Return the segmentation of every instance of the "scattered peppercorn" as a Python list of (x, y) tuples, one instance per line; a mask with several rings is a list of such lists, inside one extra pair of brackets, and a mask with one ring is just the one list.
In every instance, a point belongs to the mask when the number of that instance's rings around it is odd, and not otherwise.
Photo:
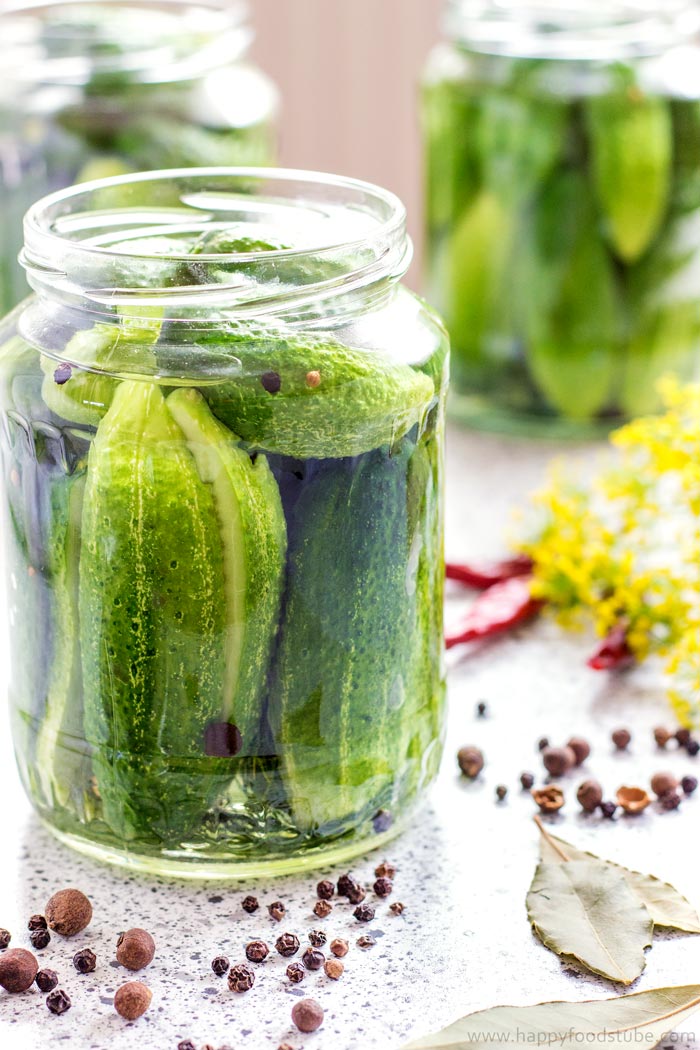
[(557, 777), (565, 774), (576, 765), (576, 757), (574, 751), (569, 747), (546, 747), (542, 753), (542, 758), (545, 768), (550, 775)]
[(249, 991), (253, 986), (255, 982), (255, 973), (248, 965), (240, 963), (233, 966), (229, 972), (228, 979), (228, 986), (231, 991), (241, 993)]
[(357, 940), (357, 946), (362, 949), (366, 950), (375, 946), (376, 942), (372, 936), (368, 935), (361, 935)]
[(3, 928), (0, 928), (0, 950), (5, 950), (11, 942), (11, 935), (9, 931)]
[(696, 757), (700, 751), (700, 742), (693, 738), (688, 743), (686, 746), (686, 751), (690, 757)]
[(507, 786), (503, 785), (498, 785), (496, 788), (496, 797), (499, 802), (504, 801), (507, 796), (508, 792)]
[(698, 780), (696, 777), (688, 775), (683, 777), (681, 781), (681, 786), (685, 795), (692, 795), (696, 790), (698, 786)]
[(178, 1044), (177, 1050), (197, 1050), (195, 1043), (189, 1039), (185, 1039)]
[(215, 974), (220, 977), (224, 976), (227, 972), (230, 965), (228, 957), (224, 956), (217, 956), (212, 960), (211, 967)]
[(604, 819), (613, 819), (618, 808), (616, 803), (612, 801), (604, 801), (600, 803), (600, 811)]
[(400, 902), (393, 902), (390, 906), (390, 910), (393, 914), (398, 916), (402, 914), (405, 909), (405, 905)]
[(333, 909), (331, 904), (327, 900), (321, 899), (316, 902), (313, 909), (314, 914), (318, 917), (323, 919), (328, 917), (331, 913)]
[(673, 738), (673, 734), (666, 728), (662, 726), (658, 726), (653, 731), (653, 733), (657, 746), (661, 748), (665, 748), (669, 741)]
[(277, 1050), (294, 1050), (294, 1049), (291, 1045), (287, 1043), (283, 1043), (278, 1046)]
[(47, 947), (51, 940), (51, 936), (48, 930), (40, 928), (31, 931), (29, 938), (33, 948), (37, 950), (42, 950)]
[(487, 705), (484, 701), (480, 701), (477, 705), (477, 716), (482, 718), (486, 716), (487, 712)]
[(24, 949), (18, 948), (7, 951), (0, 959), (0, 986), (10, 993), (17, 993), (26, 991), (34, 981), (39, 968), (37, 961), (32, 953)]
[(330, 952), (336, 957), (341, 958), (348, 954), (349, 947), (348, 942), (341, 938), (335, 938), (330, 944)]
[(155, 954), (155, 943), (151, 935), (145, 930), (138, 928), (133, 928), (119, 935), (117, 943), (116, 954), (117, 961), (131, 971), (137, 971), (143, 969), (151, 963)]
[(337, 884), (337, 892), (339, 896), (347, 897), (354, 887), (360, 886), (358, 882), (351, 873), (346, 873), (341, 875)]
[(316, 888), (318, 898), (322, 900), (330, 900), (333, 898), (335, 891), (335, 884), (330, 880), (325, 879), (319, 882)]
[(354, 917), (360, 922), (369, 922), (373, 920), (375, 916), (375, 909), (369, 905), (361, 904), (353, 912)]
[(136, 981), (131, 981), (118, 988), (114, 998), (114, 1009), (123, 1018), (130, 1021), (135, 1020), (146, 1012), (152, 1000), (152, 992), (144, 983)]
[(47, 968), (38, 971), (35, 978), (35, 983), (41, 992), (47, 993), (53, 990), (58, 985), (58, 977), (55, 971)]
[(599, 806), (603, 799), (603, 794), (601, 785), (595, 780), (590, 779), (581, 783), (577, 791), (577, 800), (584, 812), (593, 813)]
[(268, 371), (261, 376), (261, 384), (266, 391), (271, 394), (277, 394), (281, 388), (281, 378), (278, 372), (272, 371)]
[(530, 790), (534, 786), (535, 778), (533, 774), (529, 772), (523, 772), (520, 776), (520, 780), (521, 786), (523, 790)]
[(678, 780), (671, 772), (659, 772), (654, 775), (651, 780), (651, 788), (654, 794), (660, 798), (669, 792), (676, 790), (678, 786)]
[(321, 930), (311, 930), (308, 935), (310, 943), (314, 947), (321, 947), (325, 945), (327, 941), (327, 936), (325, 932)]
[(689, 729), (683, 727), (678, 729), (675, 733), (675, 738), (679, 746), (685, 748), (691, 740), (691, 733)]
[(578, 766), (582, 765), (590, 755), (591, 751), (590, 744), (584, 738), (578, 737), (573, 737), (567, 742), (567, 747), (571, 749), (575, 756), (575, 765)]
[(76, 953), (73, 958), (73, 964), (76, 970), (83, 975), (94, 971), (96, 966), (96, 955), (91, 949), (85, 948)]
[(260, 940), (255, 940), (248, 943), (245, 949), (245, 953), (248, 960), (255, 963), (261, 963), (266, 959), (269, 953), (269, 948), (267, 944)]
[(344, 971), (344, 964), (338, 959), (334, 958), (326, 961), (324, 964), (324, 971), (327, 977), (333, 980), (338, 980), (342, 975)]
[(484, 767), (484, 758), (482, 753), (478, 748), (470, 746), (465, 746), (460, 749), (457, 754), (458, 764), (461, 771), (468, 778), (473, 779), (477, 777)]
[(57, 385), (63, 385), (72, 377), (72, 366), (67, 362), (61, 362), (54, 371), (54, 380)]
[(631, 733), (626, 728), (620, 728), (611, 733), (611, 739), (617, 750), (623, 751), (627, 749), (631, 741)]
[(550, 743), (548, 737), (543, 737), (538, 740), (537, 747), (540, 752), (541, 752), (548, 748)]
[(280, 922), (284, 917), (286, 913), (286, 909), (284, 903), (280, 901), (276, 901), (268, 905), (268, 911), (271, 917), (276, 921)]
[(293, 1008), (291, 1014), (293, 1022), (299, 1030), (306, 1033), (310, 1033), (315, 1031), (322, 1025), (324, 1017), (324, 1012), (320, 1005), (314, 1000), (310, 999), (305, 999), (296, 1003)]
[(286, 970), (286, 974), (288, 978), (292, 983), (297, 984), (304, 980), (306, 972), (303, 966), (298, 962), (294, 962), (289, 965)]
[(65, 937), (71, 937), (85, 929), (91, 921), (93, 912), (91, 903), (84, 893), (77, 889), (69, 888), (57, 892), (51, 897), (46, 906), (45, 911), (48, 927), (53, 931)]
[(32, 915), (28, 921), (27, 927), (29, 931), (33, 931), (41, 929), (46, 930), (47, 928), (47, 923), (46, 919), (43, 915), (38, 914)]
[(256, 897), (248, 895), (244, 898), (241, 905), (243, 909), (248, 913), (251, 914), (258, 910), (259, 906), (259, 903)]
[(50, 1012), (57, 1015), (61, 1015), (71, 1008), (71, 1000), (65, 991), (61, 989), (57, 989), (50, 992), (46, 999), (46, 1005)]
[(622, 786), (617, 792), (616, 798), (618, 803), (626, 813), (634, 815), (642, 813), (650, 803), (650, 799), (647, 793), (643, 789), (635, 787)]
[(282, 956), (286, 958), (290, 957), (296, 954), (300, 947), (300, 942), (298, 937), (292, 933), (285, 933), (276, 940), (275, 947), (277, 952)]
[(319, 386), (321, 381), (321, 376), (320, 372), (316, 370), (312, 370), (307, 373), (305, 379), (307, 385), (311, 388), (315, 388)]
[(396, 874), (396, 867), (391, 862), (384, 861), (375, 868), (375, 878), (386, 878), (393, 880)]
[(531, 794), (542, 813), (548, 813), (555, 812), (562, 808), (565, 802), (564, 792), (556, 785), (550, 785), (540, 789), (532, 789)]
[(380, 877), (374, 882), (373, 889), (376, 895), (382, 898), (388, 897), (392, 893), (393, 887), (392, 881), (386, 877)]
[(359, 904), (366, 898), (366, 890), (362, 885), (358, 884), (350, 890), (347, 896), (348, 901), (352, 904)]
[(663, 810), (670, 811), (677, 809), (680, 805), (682, 800), (680, 793), (676, 788), (665, 793), (659, 798), (659, 802)]
[(318, 949), (314, 948), (309, 948), (302, 954), (302, 961), (306, 969), (313, 971), (321, 969), (325, 961), (325, 954)]

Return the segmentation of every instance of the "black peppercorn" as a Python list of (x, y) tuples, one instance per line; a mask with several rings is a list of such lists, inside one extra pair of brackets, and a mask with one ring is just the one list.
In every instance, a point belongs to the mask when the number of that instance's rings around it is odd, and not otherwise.
[(271, 394), (277, 394), (281, 388), (281, 378), (278, 372), (272, 371), (268, 371), (261, 376), (261, 384), (266, 391)]
[(700, 742), (693, 738), (689, 740), (686, 746), (686, 751), (690, 757), (696, 757), (700, 751)]
[(330, 915), (333, 909), (329, 901), (321, 899), (316, 902), (313, 909), (314, 914), (318, 917), (324, 919)]
[(674, 789), (667, 792), (659, 798), (659, 802), (663, 810), (670, 811), (677, 809), (681, 803), (681, 796), (678, 790)]
[(613, 819), (618, 807), (614, 801), (602, 801), (599, 807), (603, 817), (606, 819)]
[(320, 947), (325, 946), (327, 939), (326, 933), (321, 930), (311, 930), (308, 935), (310, 943), (314, 947)]
[(373, 920), (375, 916), (375, 909), (370, 906), (365, 904), (360, 904), (353, 912), (354, 917), (360, 922), (369, 922)]
[(189, 1039), (185, 1039), (180, 1042), (177, 1047), (177, 1050), (197, 1050), (195, 1043)]
[(251, 968), (245, 964), (236, 964), (230, 969), (228, 977), (228, 986), (231, 991), (241, 993), (249, 991), (253, 986), (255, 982), (255, 974)]
[(37, 974), (35, 978), (35, 982), (40, 991), (46, 994), (54, 989), (58, 983), (58, 977), (55, 971), (48, 969), (41, 969)]
[(258, 910), (259, 906), (259, 903), (256, 897), (248, 895), (244, 898), (241, 904), (242, 908), (248, 913), (251, 914)]
[(393, 902), (390, 906), (390, 911), (395, 915), (401, 915), (405, 909), (405, 905), (400, 902)]
[(83, 975), (94, 971), (96, 966), (96, 955), (91, 949), (85, 948), (76, 953), (73, 959), (73, 964), (76, 970)]
[(496, 796), (498, 801), (500, 802), (504, 801), (507, 796), (508, 792), (507, 786), (503, 785), (498, 785), (496, 788)]
[(675, 734), (675, 738), (679, 746), (685, 748), (691, 739), (691, 733), (689, 729), (685, 728), (679, 728)]
[(537, 747), (540, 752), (544, 750), (549, 747), (549, 739), (546, 737), (541, 737), (538, 742)]
[(330, 880), (322, 880), (317, 885), (316, 889), (318, 898), (324, 900), (329, 900), (333, 898), (335, 891), (334, 883)]
[(31, 916), (28, 922), (27, 927), (29, 931), (33, 931), (41, 929), (46, 930), (48, 927), (46, 918), (40, 914), (36, 914)]
[(57, 385), (63, 385), (72, 377), (72, 368), (70, 364), (66, 362), (62, 362), (54, 371), (54, 380)]
[(362, 949), (365, 950), (375, 946), (376, 942), (372, 936), (368, 935), (361, 935), (357, 940), (357, 946)]
[(352, 888), (359, 885), (358, 881), (349, 873), (340, 876), (337, 885), (337, 892), (339, 896), (347, 897), (352, 890)]
[(386, 878), (393, 880), (396, 874), (396, 869), (395, 865), (387, 861), (382, 861), (375, 869), (374, 873), (376, 878)]
[(289, 965), (286, 970), (286, 974), (288, 978), (292, 983), (297, 984), (304, 980), (306, 971), (300, 963), (294, 962)]
[(529, 772), (523, 772), (520, 776), (520, 781), (522, 789), (526, 791), (531, 789), (534, 785), (535, 782), (535, 778), (533, 774)]
[(217, 956), (212, 960), (211, 967), (215, 974), (220, 977), (224, 976), (227, 972), (230, 966), (229, 959), (225, 956)]
[(380, 809), (374, 816), (372, 819), (373, 828), (376, 834), (381, 834), (389, 830), (393, 823), (393, 816), (387, 809)]
[(298, 937), (292, 933), (285, 933), (278, 938), (275, 944), (275, 948), (280, 955), (284, 957), (290, 957), (296, 954), (300, 947), (300, 942)]
[(0, 950), (5, 950), (10, 943), (11, 939), (11, 935), (9, 931), (3, 928), (0, 928)]
[(681, 783), (682, 789), (686, 796), (694, 793), (698, 786), (698, 778), (689, 775), (682, 778)]
[(269, 948), (266, 943), (260, 940), (255, 940), (250, 942), (246, 945), (245, 952), (247, 959), (252, 962), (259, 963), (264, 961), (267, 957), (269, 953)]
[(393, 883), (388, 877), (380, 877), (375, 882), (373, 888), (376, 895), (382, 898), (389, 896), (392, 892), (393, 888)]
[(487, 712), (487, 705), (484, 701), (480, 701), (477, 705), (477, 716), (482, 718), (486, 716)]
[(316, 948), (309, 948), (302, 954), (302, 961), (307, 970), (315, 971), (320, 969), (323, 967), (325, 960), (325, 956), (323, 952)]
[(366, 891), (362, 885), (358, 884), (353, 887), (347, 895), (348, 901), (352, 904), (359, 904), (366, 898)]
[(34, 929), (30, 934), (29, 939), (33, 948), (37, 950), (41, 950), (47, 947), (50, 942), (51, 938), (49, 931), (45, 928)]
[(65, 991), (58, 989), (50, 992), (46, 999), (46, 1004), (50, 1012), (60, 1016), (71, 1008), (71, 1000)]
[(268, 905), (268, 911), (271, 917), (276, 921), (280, 922), (286, 913), (286, 909), (284, 903), (280, 901), (276, 901)]

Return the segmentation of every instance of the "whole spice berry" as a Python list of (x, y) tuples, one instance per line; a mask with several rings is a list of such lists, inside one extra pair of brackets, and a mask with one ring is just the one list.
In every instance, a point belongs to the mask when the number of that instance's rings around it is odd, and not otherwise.
[(375, 916), (375, 909), (369, 905), (361, 904), (354, 910), (353, 914), (357, 921), (365, 923), (373, 920)]
[(253, 970), (245, 964), (240, 963), (233, 966), (229, 972), (228, 979), (228, 986), (231, 991), (241, 993), (249, 991), (253, 986), (255, 982), (255, 975)]
[(693, 738), (688, 743), (686, 746), (686, 751), (690, 757), (696, 757), (700, 751), (700, 742)]
[(277, 394), (281, 388), (281, 378), (278, 372), (272, 371), (268, 371), (261, 376), (261, 384), (266, 391), (271, 394)]
[(318, 949), (314, 948), (309, 948), (302, 954), (302, 961), (307, 970), (316, 971), (323, 967), (325, 960), (325, 954)]
[(289, 965), (286, 970), (286, 974), (288, 978), (292, 983), (297, 984), (304, 980), (306, 972), (303, 966), (298, 962), (294, 962)]
[(384, 861), (375, 868), (375, 878), (386, 878), (393, 880), (396, 874), (396, 867), (391, 862)]
[(678, 729), (675, 733), (675, 738), (679, 746), (685, 748), (691, 740), (691, 733), (689, 729), (683, 727)]
[(390, 910), (394, 915), (398, 916), (404, 913), (405, 907), (404, 903), (398, 902), (393, 902), (390, 906)]
[(623, 751), (627, 749), (631, 741), (631, 733), (625, 728), (620, 728), (611, 733), (611, 739), (617, 750)]
[(3, 928), (0, 928), (0, 950), (5, 950), (11, 942), (11, 935), (9, 931)]
[(487, 712), (487, 705), (484, 701), (480, 701), (477, 705), (477, 717), (482, 718), (486, 716)]
[(389, 810), (383, 809), (379, 809), (372, 819), (373, 828), (376, 834), (381, 834), (389, 830), (393, 823), (393, 816)]
[(324, 964), (324, 971), (327, 977), (333, 980), (338, 980), (342, 975), (344, 971), (344, 964), (338, 959), (334, 958), (326, 961)]
[(34, 981), (39, 968), (37, 961), (32, 953), (24, 949), (19, 948), (9, 950), (0, 957), (0, 986), (10, 993), (17, 993), (26, 991)]
[(119, 935), (117, 942), (116, 955), (117, 961), (131, 971), (137, 971), (143, 969), (151, 963), (155, 954), (155, 943), (151, 935), (145, 930), (138, 928), (133, 928)]
[(278, 1046), (277, 1050), (294, 1050), (294, 1047), (287, 1043), (283, 1043)]
[(276, 921), (280, 922), (284, 917), (286, 913), (285, 905), (280, 901), (276, 901), (268, 905), (268, 911), (271, 917)]
[(546, 747), (542, 753), (542, 759), (546, 770), (552, 776), (558, 777), (565, 774), (576, 765), (576, 757), (574, 751), (569, 747)]
[(53, 931), (62, 936), (71, 937), (85, 929), (91, 921), (93, 912), (91, 903), (84, 893), (77, 889), (69, 888), (57, 892), (51, 897), (46, 906), (45, 911), (48, 927)]
[(362, 885), (358, 884), (352, 887), (347, 895), (347, 899), (352, 904), (359, 904), (366, 898), (366, 890)]
[(388, 897), (392, 893), (393, 887), (392, 881), (386, 877), (380, 877), (375, 882), (373, 886), (374, 892), (376, 895), (382, 898)]
[(698, 786), (698, 780), (696, 777), (688, 775), (683, 777), (681, 781), (681, 786), (684, 793), (688, 796), (693, 794), (696, 790)]
[(248, 895), (244, 898), (241, 905), (243, 909), (248, 913), (251, 914), (258, 910), (259, 906), (259, 903), (256, 897)]
[(658, 747), (665, 748), (668, 743), (673, 737), (673, 734), (665, 727), (659, 726), (653, 729), (653, 733), (655, 741)]
[(617, 801), (620, 806), (626, 813), (635, 815), (643, 812), (650, 803), (650, 799), (647, 793), (642, 788), (623, 786), (618, 789), (616, 796)]
[(578, 766), (582, 765), (590, 755), (591, 751), (590, 744), (584, 738), (578, 737), (573, 737), (567, 742), (567, 747), (571, 749), (575, 756), (575, 765)]
[(217, 956), (212, 960), (211, 967), (215, 974), (220, 977), (224, 976), (227, 972), (230, 965), (228, 957), (224, 956)]
[(357, 946), (362, 949), (366, 950), (375, 946), (376, 942), (372, 936), (368, 935), (361, 935), (357, 940)]
[(324, 1012), (320, 1005), (314, 1000), (310, 999), (304, 999), (295, 1004), (291, 1013), (292, 1019), (297, 1028), (304, 1033), (310, 1033), (315, 1031), (322, 1025), (324, 1017)]
[(315, 388), (319, 386), (321, 381), (321, 376), (320, 372), (316, 370), (312, 370), (307, 373), (305, 379), (307, 387), (308, 386), (311, 388)]
[(520, 776), (520, 780), (521, 786), (523, 790), (529, 790), (533, 787), (535, 782), (535, 778), (533, 774), (529, 772), (523, 772)]
[(131, 981), (118, 988), (114, 998), (114, 1007), (117, 1013), (123, 1018), (130, 1021), (135, 1020), (146, 1012), (152, 1000), (152, 992), (144, 983), (136, 981)]
[(177, 1050), (198, 1050), (195, 1044), (191, 1039), (186, 1039), (178, 1043)]
[(45, 994), (53, 990), (58, 985), (58, 977), (55, 971), (48, 969), (39, 970), (35, 978), (35, 982), (40, 991)]
[(316, 902), (313, 909), (314, 914), (318, 917), (323, 919), (328, 917), (331, 913), (333, 909), (331, 904), (327, 900), (321, 899)]
[(651, 780), (651, 788), (654, 794), (660, 798), (669, 792), (677, 789), (678, 785), (678, 780), (671, 772), (659, 772), (654, 775)]
[(590, 779), (581, 783), (577, 790), (577, 800), (584, 812), (591, 813), (596, 811), (603, 799), (603, 793), (601, 785), (595, 780)]
[(540, 753), (550, 746), (549, 738), (543, 737), (538, 740), (537, 747)]
[(543, 788), (537, 789), (532, 789), (531, 794), (542, 813), (550, 813), (555, 812), (562, 808), (565, 802), (564, 792), (556, 785), (550, 785)]
[(94, 971), (96, 966), (96, 955), (91, 949), (85, 948), (76, 953), (73, 958), (73, 964), (76, 970), (83, 975)]
[(677, 789), (673, 789), (662, 795), (659, 800), (662, 809), (666, 811), (671, 811), (677, 809), (681, 803), (681, 794)]
[(46, 999), (46, 1005), (50, 1012), (57, 1015), (61, 1015), (70, 1009), (71, 1005), (71, 1000), (65, 991), (61, 989), (57, 989), (50, 992)]
[(291, 957), (297, 953), (300, 947), (300, 942), (298, 937), (292, 933), (285, 933), (276, 940), (275, 947), (278, 953), (285, 958)]
[(61, 362), (54, 371), (54, 380), (57, 385), (63, 385), (72, 377), (72, 366), (67, 362)]
[(508, 792), (507, 786), (503, 785), (498, 785), (495, 792), (497, 800), (500, 802), (504, 801), (507, 796)]
[(247, 959), (252, 962), (259, 963), (263, 962), (267, 957), (269, 953), (269, 948), (267, 944), (260, 940), (255, 940), (250, 942), (246, 945), (245, 952)]
[(359, 887), (359, 882), (350, 873), (341, 874), (337, 884), (337, 892), (339, 896), (347, 897), (352, 892), (354, 887)]
[(321, 930), (311, 930), (308, 935), (309, 941), (313, 947), (323, 947), (327, 941), (327, 936), (325, 932)]
[(612, 801), (604, 801), (600, 803), (600, 810), (604, 819), (613, 819), (618, 808), (616, 803)]
[(335, 938), (330, 944), (330, 950), (333, 956), (340, 958), (344, 957), (347, 955), (349, 948), (348, 942), (341, 938)]
[(478, 748), (470, 746), (465, 746), (458, 751), (457, 758), (459, 767), (462, 773), (468, 778), (473, 779), (477, 777), (484, 767), (484, 758), (482, 753)]
[(45, 916), (38, 914), (36, 914), (31, 916), (28, 922), (27, 927), (29, 931), (33, 931), (41, 929), (46, 930), (47, 928), (47, 922)]
[(321, 880), (317, 885), (316, 890), (318, 898), (322, 900), (330, 900), (333, 898), (335, 891), (335, 884), (330, 880)]
[(48, 929), (40, 929), (31, 930), (29, 938), (33, 948), (36, 950), (42, 950), (47, 947), (51, 940), (51, 936)]

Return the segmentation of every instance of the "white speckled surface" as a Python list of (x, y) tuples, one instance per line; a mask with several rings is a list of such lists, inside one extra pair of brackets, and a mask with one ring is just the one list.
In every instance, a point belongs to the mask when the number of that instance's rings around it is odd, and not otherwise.
[[(659, 683), (650, 671), (614, 680), (585, 670), (584, 659), (591, 640), (567, 638), (546, 622), (510, 639), (452, 659), (450, 733), (441, 779), (409, 832), (380, 854), (358, 860), (352, 871), (365, 880), (385, 853), (398, 865), (394, 897), (407, 905), (402, 918), (390, 915), (387, 902), (378, 903), (375, 920), (364, 927), (352, 919), (352, 906), (336, 903), (330, 918), (320, 922), (312, 913), (316, 880), (340, 870), (267, 882), (189, 885), (139, 878), (98, 866), (60, 847), (32, 816), (17, 782), (5, 729), (0, 745), (0, 925), (13, 931), (13, 946), (27, 946), (26, 918), (43, 908), (50, 893), (66, 884), (85, 888), (95, 903), (95, 919), (86, 932), (69, 942), (56, 937), (41, 955), (41, 964), (56, 969), (74, 1005), (63, 1017), (50, 1016), (37, 989), (16, 997), (0, 991), (0, 1050), (128, 1050), (175, 1050), (180, 1039), (253, 1050), (274, 1050), (282, 1041), (314, 1050), (394, 1050), (410, 1036), (436, 1029), (467, 1012), (501, 1002), (529, 1003), (555, 998), (605, 997), (617, 989), (566, 968), (531, 937), (524, 911), (524, 899), (538, 853), (532, 801), (517, 785), (522, 769), (540, 772), (535, 742), (543, 734), (560, 743), (574, 732), (589, 737), (594, 749), (584, 773), (600, 777), (610, 795), (622, 783), (643, 783), (659, 768), (690, 772), (700, 761), (656, 752), (649, 730), (659, 721), (671, 722)], [(448, 552), (497, 554), (509, 507), (539, 481), (552, 448), (452, 432), (449, 459)], [(675, 813), (661, 815), (652, 808), (640, 818), (607, 822), (579, 816), (573, 798), (578, 777), (569, 783), (570, 802), (555, 823), (559, 834), (615, 859), (669, 878), (699, 906), (698, 843), (700, 794)], [(320, 927), (351, 941), (344, 977), (336, 984), (314, 973), (293, 989), (283, 976), (287, 962), (272, 952), (250, 993), (236, 996), (210, 970), (210, 959), (220, 951), (241, 962), (246, 941), (258, 936), (272, 943), (280, 932), (295, 931), (304, 941), (308, 930)], [(117, 932), (134, 924), (148, 928), (157, 940), (157, 957), (142, 976), (155, 993), (149, 1014), (129, 1025), (115, 1015), (110, 998), (128, 974), (113, 961)], [(638, 989), (700, 980), (700, 937), (658, 936)], [(301, 995), (314, 995), (327, 1011), (324, 1025), (315, 1035), (303, 1036), (290, 1028), (290, 1008)], [(488, 763), (480, 781), (469, 785), (456, 774), (455, 750), (468, 742), (483, 747)], [(264, 903), (280, 898), (287, 904), (288, 917), (278, 925), (263, 910), (249, 917), (239, 903), (251, 891)], [(99, 956), (95, 973), (79, 977), (70, 963), (74, 951), (89, 944)], [(613, 756), (608, 733), (620, 723), (631, 727), (635, 737), (629, 754)], [(376, 947), (364, 952), (355, 946), (356, 938), (367, 931), (376, 936)], [(501, 781), (511, 788), (505, 804), (496, 805), (493, 789)], [(489, 718), (475, 718), (476, 701), (488, 700)], [(591, 453), (579, 449), (573, 456), (584, 463)]]

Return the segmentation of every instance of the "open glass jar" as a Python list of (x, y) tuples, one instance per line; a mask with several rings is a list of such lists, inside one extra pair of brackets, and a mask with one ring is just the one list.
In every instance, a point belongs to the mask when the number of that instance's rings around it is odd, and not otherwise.
[(252, 37), (245, 0), (8, 0), (0, 14), (2, 96), (0, 106), (0, 314), (28, 293), (16, 257), (22, 245), (22, 215), (41, 196), (74, 183), (132, 172), (185, 166), (262, 165), (273, 163), (277, 93), (271, 81), (246, 58)]
[(55, 194), (38, 203), (26, 217), (23, 261), (35, 294), (9, 316), (0, 334), (3, 490), (11, 633), (11, 709), (15, 749), (24, 786), (41, 817), (63, 840), (99, 857), (157, 872), (204, 876), (299, 869), (352, 855), (394, 834), (437, 770), (442, 746), (444, 687), (442, 631), (443, 409), (448, 367), (447, 337), (437, 317), (399, 283), (411, 257), (402, 204), (389, 193), (353, 180), (261, 169), (200, 169), (106, 179)]
[(451, 0), (446, 25), (451, 40), (433, 51), (423, 85), (423, 109), (427, 181), (428, 295), (444, 315), (453, 342), (454, 414), (474, 424), (493, 428), (577, 434), (656, 409), (656, 380), (669, 371), (690, 379), (698, 373), (700, 342), (700, 51), (691, 45), (700, 20), (700, 6), (679, 0)]

